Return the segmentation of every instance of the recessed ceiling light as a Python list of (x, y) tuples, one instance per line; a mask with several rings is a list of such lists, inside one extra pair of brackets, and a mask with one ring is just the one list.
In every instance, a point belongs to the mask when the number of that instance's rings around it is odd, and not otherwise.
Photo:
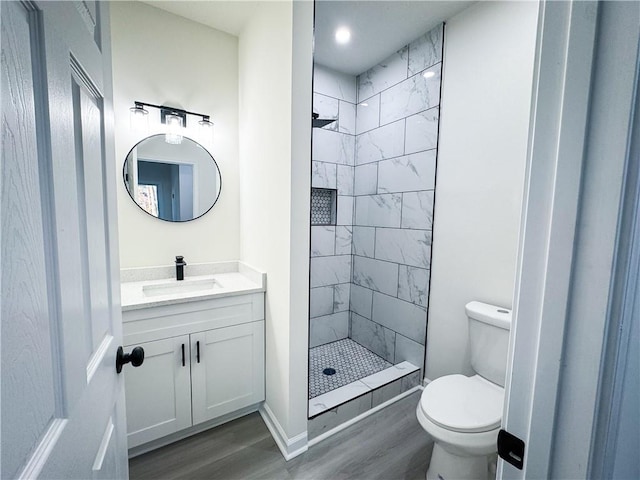
[(423, 73), (424, 78), (431, 78), (435, 76), (435, 72), (431, 71), (427, 71)]
[(341, 27), (336, 30), (335, 37), (337, 43), (341, 44), (345, 44), (349, 42), (351, 37), (351, 33), (349, 29), (345, 27)]

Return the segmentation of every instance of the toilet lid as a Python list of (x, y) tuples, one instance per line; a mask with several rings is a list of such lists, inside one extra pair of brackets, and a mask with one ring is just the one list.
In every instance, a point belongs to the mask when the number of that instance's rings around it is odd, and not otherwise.
[(504, 389), (478, 376), (468, 377), (461, 375), (449, 375), (437, 379), (426, 386), (420, 401), (421, 408), (428, 419), (441, 427), (458, 432), (485, 432), (499, 427), (501, 422), (503, 405)]

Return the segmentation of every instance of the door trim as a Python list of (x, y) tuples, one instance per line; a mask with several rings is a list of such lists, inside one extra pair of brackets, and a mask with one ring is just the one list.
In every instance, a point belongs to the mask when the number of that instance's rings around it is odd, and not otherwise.
[[(596, 20), (593, 4), (586, 2), (540, 2), (528, 154), (525, 176), (525, 188), (516, 275), (512, 330), (505, 389), (503, 428), (526, 442), (525, 470), (519, 471), (500, 460), (499, 472), (509, 478), (545, 478), (551, 455), (550, 447), (553, 430), (553, 413), (547, 406), (555, 405), (560, 378), (560, 366), (567, 313), (579, 196), (583, 166), (582, 161), (585, 142)], [(526, 463), (529, 457), (536, 460), (530, 464)], [(536, 430), (530, 429), (532, 423), (536, 423)]]
[[(498, 465), (498, 478), (586, 478), (596, 421), (597, 385), (616, 254), (615, 250), (629, 137), (640, 29), (636, 19), (640, 8), (636, 2), (541, 2), (528, 162), (514, 305), (514, 325), (505, 395), (504, 428), (527, 442), (524, 470), (520, 471), (500, 461)], [(576, 88), (585, 94), (586, 128), (575, 124), (567, 99), (576, 98)], [(569, 198), (564, 185), (576, 185), (572, 175), (580, 179), (576, 198)], [(571, 242), (561, 235), (570, 234)]]

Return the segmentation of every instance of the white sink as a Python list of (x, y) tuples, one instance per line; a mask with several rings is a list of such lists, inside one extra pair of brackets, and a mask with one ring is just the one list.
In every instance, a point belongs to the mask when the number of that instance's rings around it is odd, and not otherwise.
[(195, 292), (203, 292), (209, 290), (213, 292), (222, 287), (215, 279), (205, 279), (203, 280), (185, 280), (181, 281), (173, 280), (166, 283), (158, 284), (144, 285), (142, 288), (144, 295), (149, 296), (153, 296), (177, 294), (183, 294)]

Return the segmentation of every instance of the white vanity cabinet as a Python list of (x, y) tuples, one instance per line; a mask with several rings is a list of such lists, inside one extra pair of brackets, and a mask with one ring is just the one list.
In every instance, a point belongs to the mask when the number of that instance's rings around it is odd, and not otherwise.
[(206, 422), (211, 421), (258, 404), (264, 400), (264, 293), (247, 294), (123, 311), (125, 351), (141, 345), (145, 352), (144, 362), (139, 368), (124, 368), (129, 449)]
[[(188, 355), (189, 349), (189, 335), (136, 344), (144, 348), (145, 356), (143, 365), (139, 368), (124, 368), (128, 442), (130, 448), (137, 446), (192, 426), (191, 385), (190, 367)], [(183, 345), (185, 350), (185, 366), (182, 365), (181, 356)], [(134, 347), (124, 347), (127, 351)]]
[(191, 335), (191, 351), (192, 355), (191, 372), (192, 411), (193, 423), (196, 424), (210, 420), (264, 400), (264, 322), (260, 321), (207, 331)]

